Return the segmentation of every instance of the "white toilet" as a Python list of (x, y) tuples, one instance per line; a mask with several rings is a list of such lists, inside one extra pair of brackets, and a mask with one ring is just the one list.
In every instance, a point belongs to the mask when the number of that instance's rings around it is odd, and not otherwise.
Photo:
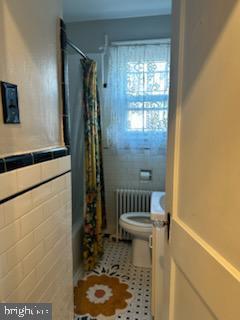
[(151, 252), (149, 246), (149, 237), (152, 233), (152, 224), (150, 218), (150, 213), (146, 212), (129, 212), (121, 215), (119, 223), (122, 228), (126, 231), (133, 236), (132, 245), (132, 262), (134, 266), (150, 268), (151, 266)]
[[(122, 228), (130, 234), (131, 234), (133, 239), (132, 244), (132, 262), (134, 266), (141, 267), (151, 268), (151, 251), (149, 245), (149, 236), (152, 235), (152, 221), (156, 219), (154, 218), (155, 214), (161, 213), (164, 211), (165, 203), (165, 192), (152, 192), (151, 197), (151, 204), (150, 213), (146, 212), (129, 212), (124, 214), (120, 216), (119, 223)], [(152, 214), (152, 220), (151, 219)]]

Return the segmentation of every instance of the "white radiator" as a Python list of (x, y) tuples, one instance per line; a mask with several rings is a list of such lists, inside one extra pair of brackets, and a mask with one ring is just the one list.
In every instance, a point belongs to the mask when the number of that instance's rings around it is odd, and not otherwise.
[(150, 207), (151, 195), (152, 191), (141, 190), (121, 189), (117, 189), (116, 192), (116, 225), (117, 239), (123, 240), (127, 240), (131, 239), (131, 236), (119, 226), (119, 219), (122, 214), (129, 212), (150, 212)]

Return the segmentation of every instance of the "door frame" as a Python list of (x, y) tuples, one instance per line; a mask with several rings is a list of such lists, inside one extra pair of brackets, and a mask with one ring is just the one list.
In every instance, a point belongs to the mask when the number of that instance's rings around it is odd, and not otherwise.
[[(177, 205), (178, 201), (177, 197), (179, 168), (180, 140), (181, 114), (182, 90), (183, 83), (184, 43), (185, 13), (185, 8), (186, 0), (182, 0), (182, 5), (177, 1), (173, 1), (172, 14), (172, 30), (178, 30), (178, 33), (172, 34), (171, 46), (171, 57), (170, 80), (169, 114), (168, 117), (168, 133), (167, 156), (166, 183), (166, 212), (171, 214), (171, 220), (177, 216)], [(171, 238), (171, 229), (170, 231), (170, 237), (168, 240), (166, 234), (165, 239), (165, 262), (164, 285), (164, 308), (162, 318), (165, 320), (174, 320), (174, 288), (176, 267), (171, 258), (170, 246)]]

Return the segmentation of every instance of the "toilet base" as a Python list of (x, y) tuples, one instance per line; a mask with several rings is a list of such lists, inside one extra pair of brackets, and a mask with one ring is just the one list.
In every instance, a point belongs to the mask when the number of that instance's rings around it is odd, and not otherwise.
[(149, 246), (149, 242), (146, 240), (134, 238), (132, 241), (132, 264), (137, 267), (151, 268), (151, 251)]

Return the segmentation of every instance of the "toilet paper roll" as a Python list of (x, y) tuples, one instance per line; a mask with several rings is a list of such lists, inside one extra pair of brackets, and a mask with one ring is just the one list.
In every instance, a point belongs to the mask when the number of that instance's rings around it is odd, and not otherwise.
[(140, 180), (143, 181), (150, 181), (151, 179), (151, 171), (149, 170), (141, 170), (140, 173)]

